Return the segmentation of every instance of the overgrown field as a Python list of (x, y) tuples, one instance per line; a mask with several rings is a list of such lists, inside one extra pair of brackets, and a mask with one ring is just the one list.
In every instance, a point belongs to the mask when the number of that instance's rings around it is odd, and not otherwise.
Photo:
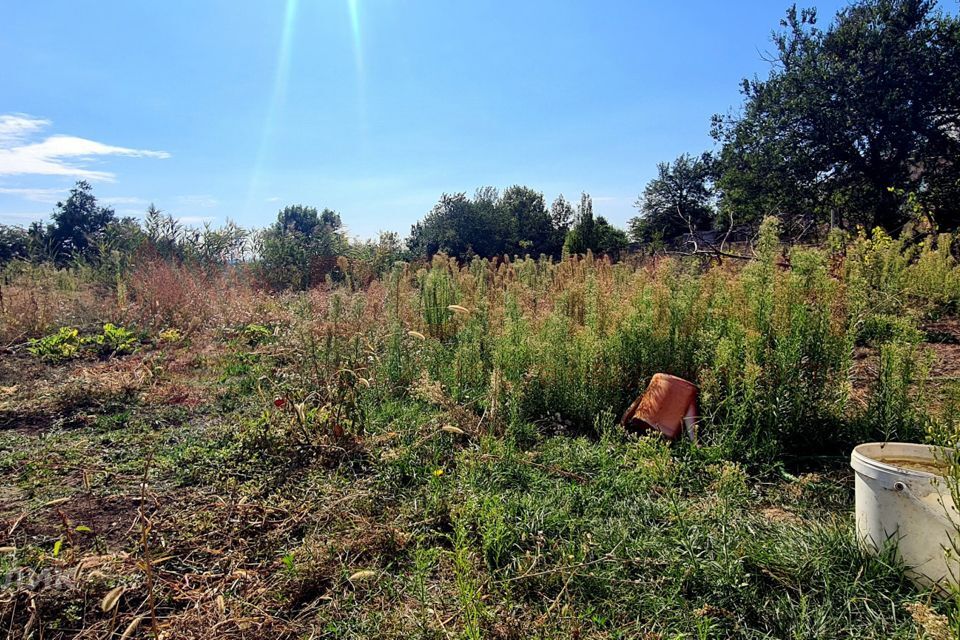
[[(874, 438), (955, 444), (960, 400), (960, 270), (952, 254), (957, 238), (945, 236), (911, 244), (876, 232), (818, 248), (782, 249), (767, 222), (752, 260), (715, 263), (665, 257), (615, 264), (589, 256), (556, 262), (528, 259), (395, 265), (381, 280), (362, 276), (363, 266), (342, 261), (342, 280), (300, 295), (258, 289), (242, 267), (209, 268), (145, 259), (119, 273), (11, 265), (4, 277), (0, 341), (0, 498), (0, 629), (11, 638), (884, 638), (954, 638), (960, 628), (955, 597), (938, 598), (907, 583), (892, 557), (868, 557), (854, 544), (849, 449)], [(619, 428), (618, 416), (658, 370), (695, 380), (701, 387), (699, 443), (669, 443)]]

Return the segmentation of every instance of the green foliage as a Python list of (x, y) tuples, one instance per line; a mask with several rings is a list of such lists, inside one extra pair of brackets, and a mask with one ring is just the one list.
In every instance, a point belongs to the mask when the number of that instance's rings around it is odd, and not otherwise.
[(320, 284), (330, 275), (338, 271), (337, 257), (343, 255), (348, 245), (339, 214), (326, 208), (321, 212), (314, 208), (301, 205), (293, 205), (285, 208), (279, 212), (277, 221), (260, 236), (258, 271), (265, 282), (275, 289), (289, 288), (303, 290)]
[(455, 531), (454, 542), (454, 557), (453, 566), (458, 599), (464, 612), (464, 637), (470, 640), (480, 640), (484, 637), (482, 625), (486, 616), (486, 611), (480, 596), (480, 586), (476, 578), (476, 571), (473, 565), (471, 553), (467, 545), (467, 539), (466, 532), (462, 526)]
[(141, 244), (146, 252), (166, 260), (181, 262), (194, 262), (206, 267), (239, 261), (246, 256), (251, 233), (230, 220), (220, 227), (214, 227), (207, 221), (199, 228), (186, 226), (170, 215), (163, 212), (151, 203), (145, 213), (141, 238)]
[(916, 328), (916, 323), (910, 317), (885, 314), (869, 314), (863, 321), (857, 335), (857, 343), (878, 347), (887, 342), (896, 342), (915, 343), (920, 341), (923, 336), (922, 332)]
[(60, 268), (74, 267), (91, 270), (94, 277), (101, 285), (115, 290), (121, 307), (126, 304), (125, 278), (136, 268), (139, 260), (157, 258), (181, 263), (189, 262), (207, 269), (242, 260), (248, 256), (250, 233), (230, 220), (218, 228), (206, 223), (200, 228), (188, 227), (151, 205), (147, 209), (143, 223), (131, 217), (117, 218), (112, 209), (98, 205), (89, 183), (79, 181), (66, 201), (57, 203), (52, 224), (32, 223), (28, 229), (0, 225), (0, 266), (14, 259), (53, 263)]
[(771, 212), (783, 218), (789, 235), (799, 235), (812, 222), (830, 222), (849, 228), (862, 224), (894, 231), (910, 219), (912, 208), (905, 194), (916, 193), (927, 211), (946, 229), (960, 222), (960, 164), (952, 160), (960, 154), (960, 141), (955, 134), (955, 108), (960, 82), (956, 69), (960, 63), (960, 18), (938, 10), (934, 2), (922, 0), (860, 0), (838, 11), (835, 21), (824, 30), (817, 27), (816, 10), (788, 10), (781, 32), (774, 34), (774, 63), (768, 78), (743, 81), (744, 106), (741, 115), (715, 116), (713, 135), (723, 146), (719, 158), (719, 185), (722, 209), (735, 215), (738, 221), (755, 222)]
[[(690, 450), (673, 451), (652, 439), (627, 440), (619, 436), (596, 441), (584, 438), (554, 437), (524, 451), (507, 441), (488, 439), (458, 455), (449, 493), (460, 499), (452, 511), (454, 572), (472, 567), (474, 593), (485, 577), (489, 585), (486, 599), (466, 598), (458, 587), (469, 630), (484, 623), (482, 603), (505, 601), (552, 622), (538, 629), (543, 637), (597, 636), (637, 637), (650, 632), (673, 638), (697, 630), (701, 637), (855, 637), (910, 638), (915, 632), (909, 617), (884, 614), (917, 598), (891, 553), (872, 558), (857, 548), (849, 518), (825, 515), (821, 505), (830, 500), (828, 487), (790, 481), (783, 492), (801, 496), (782, 504), (774, 493), (763, 496), (784, 506), (765, 510), (755, 508), (759, 482), (738, 465), (701, 458)], [(470, 553), (484, 560), (481, 569), (471, 562)], [(562, 608), (564, 616), (549, 615)]]
[(594, 218), (591, 197), (584, 193), (581, 197), (581, 201), (576, 214), (573, 225), (566, 235), (563, 248), (565, 255), (578, 254), (583, 254), (589, 251), (598, 255), (606, 255), (616, 259), (629, 243), (626, 233), (611, 225), (603, 216)]
[(424, 219), (412, 227), (408, 245), (412, 255), (428, 258), (440, 252), (465, 260), (475, 255), (484, 257), (543, 254), (559, 256), (569, 220), (569, 207), (561, 196), (548, 211), (542, 194), (526, 186), (513, 185), (501, 193), (491, 186), (478, 189), (472, 200), (463, 193), (445, 194)]
[(863, 426), (867, 433), (881, 435), (883, 441), (915, 441), (921, 438), (926, 416), (922, 409), (924, 402), (923, 383), (926, 377), (926, 366), (915, 345), (890, 342), (880, 345), (878, 375), (874, 384), (867, 409), (862, 416)]
[(136, 349), (139, 342), (138, 336), (127, 328), (106, 322), (103, 326), (102, 333), (89, 336), (81, 336), (78, 328), (62, 327), (57, 332), (38, 339), (28, 340), (27, 351), (42, 360), (55, 363), (79, 357), (87, 348), (100, 357), (105, 358), (133, 353)]
[(34, 242), (46, 246), (49, 252), (49, 257), (59, 265), (64, 266), (74, 259), (88, 260), (94, 258), (97, 253), (96, 246), (110, 224), (116, 222), (115, 212), (112, 208), (100, 206), (92, 192), (92, 187), (87, 181), (77, 181), (66, 201), (58, 202), (51, 216), (53, 222), (44, 229), (38, 225), (31, 231), (36, 237)]
[(660, 238), (669, 240), (686, 233), (708, 230), (713, 227), (713, 192), (710, 184), (713, 160), (710, 155), (705, 153), (699, 159), (684, 153), (671, 163), (661, 163), (657, 165), (658, 176), (649, 182), (635, 205), (641, 212), (641, 216), (630, 220), (629, 225), (632, 238), (635, 242), (650, 242), (657, 233)]
[(101, 334), (84, 339), (84, 343), (92, 345), (99, 356), (104, 358), (133, 353), (136, 349), (139, 339), (135, 333), (121, 326), (116, 326), (110, 323), (105, 323)]
[[(76, 507), (142, 491), (144, 459), (158, 503), (184, 505), (165, 514), (164, 545), (185, 555), (216, 550), (219, 563), (260, 568), (243, 576), (250, 604), (272, 616), (302, 608), (310, 615), (284, 618), (282, 633), (339, 637), (728, 637), (917, 638), (924, 627), (907, 613), (917, 606), (937, 621), (957, 614), (954, 604), (911, 586), (890, 548), (875, 557), (860, 550), (854, 537), (846, 461), (850, 443), (871, 437), (957, 442), (958, 389), (929, 387), (919, 318), (951, 312), (950, 284), (960, 268), (948, 260), (949, 237), (927, 245), (883, 236), (835, 237), (829, 248), (789, 248), (779, 244), (780, 223), (768, 217), (749, 263), (708, 265), (692, 259), (662, 258), (637, 267), (587, 255), (565, 259), (457, 260), (439, 254), (427, 265), (394, 264), (383, 283), (300, 294), (266, 295), (220, 328), (224, 339), (190, 364), (150, 380), (153, 393), (212, 390), (217, 402), (127, 404), (111, 412), (91, 411), (86, 399), (55, 438), (0, 429), (0, 480), (24, 491), (38, 508), (73, 494), (71, 523), (43, 540), (27, 561), (38, 568), (128, 545), (128, 523), (94, 519)], [(623, 432), (614, 419), (659, 370), (693, 379), (702, 389), (699, 444)], [(205, 638), (212, 626), (170, 595), (192, 566), (169, 561), (155, 587), (166, 617)], [(102, 611), (85, 616), (82, 592), (61, 598), (82, 612), (69, 629), (100, 628)], [(224, 594), (224, 610), (248, 606), (227, 588), (238, 576), (226, 571), (209, 585)], [(160, 343), (156, 359), (177, 362), (185, 350)], [(0, 381), (10, 407), (31, 396)], [(125, 598), (117, 615), (134, 618), (139, 600)], [(89, 470), (82, 488), (69, 483), (78, 466)], [(28, 415), (68, 403), (66, 392)], [(45, 629), (66, 622), (48, 611)]]
[(896, 238), (876, 227), (869, 235), (862, 229), (847, 246), (846, 266), (851, 298), (862, 307), (862, 312), (904, 317), (931, 318), (960, 310), (960, 270), (953, 254), (956, 236), (948, 234), (925, 238), (918, 245), (908, 233)]
[(28, 342), (27, 351), (31, 354), (43, 360), (51, 362), (58, 362), (76, 357), (79, 353), (83, 343), (77, 328), (62, 327), (57, 332), (38, 339), (32, 339)]
[(745, 268), (742, 279), (716, 299), (720, 306), (710, 311), (714, 318), (708, 322), (699, 358), (703, 393), (703, 414), (710, 416), (703, 428), (709, 432), (711, 423), (714, 437), (750, 460), (771, 460), (783, 455), (837, 449), (851, 435), (843, 430), (851, 346), (850, 318), (834, 316), (833, 310), (841, 306), (843, 290), (830, 278), (825, 258), (819, 251), (795, 250), (790, 257), (793, 268), (788, 272), (779, 272), (778, 223), (771, 217), (763, 223), (757, 249), (759, 260)]
[(356, 261), (369, 267), (368, 275), (370, 279), (386, 277), (397, 262), (405, 260), (407, 253), (399, 236), (396, 232), (380, 232), (375, 240), (353, 243), (350, 248), (349, 253), (351, 260)]
[(159, 341), (166, 343), (175, 343), (179, 342), (183, 339), (183, 335), (181, 331), (175, 328), (168, 328), (159, 332), (157, 336)]
[(430, 336), (443, 339), (447, 334), (449, 324), (453, 317), (453, 312), (448, 308), (457, 302), (454, 282), (447, 259), (443, 256), (435, 256), (431, 268), (422, 274), (422, 302), (421, 307), (423, 320)]
[(242, 327), (239, 332), (239, 339), (249, 347), (254, 347), (274, 338), (274, 333), (272, 329), (263, 325), (255, 323), (251, 323)]
[[(440, 256), (416, 275), (410, 303), (419, 320), (411, 327), (427, 336), (423, 344), (398, 332), (390, 340), (391, 380), (415, 380), (418, 365), (455, 400), (485, 415), (487, 421), (525, 441), (537, 436), (526, 426), (533, 422), (590, 432), (603, 413), (620, 411), (643, 390), (652, 373), (663, 371), (694, 380), (701, 387), (701, 440), (728, 455), (760, 465), (789, 456), (841, 451), (862, 438), (881, 438), (900, 420), (899, 434), (913, 434), (925, 417), (916, 385), (923, 377), (922, 369), (907, 370), (911, 358), (895, 356), (921, 339), (916, 309), (942, 314), (954, 298), (947, 294), (960, 270), (949, 258), (950, 240), (914, 245), (877, 234), (869, 243), (862, 236), (830, 250), (801, 248), (785, 251), (779, 242), (780, 222), (771, 216), (764, 221), (756, 247), (757, 260), (733, 271), (718, 266), (705, 271), (695, 261), (661, 260), (655, 271), (636, 270), (589, 257), (556, 264), (528, 259), (494, 266), (479, 260), (464, 268)], [(853, 352), (857, 344), (877, 347), (885, 355), (875, 379), (858, 380), (867, 406), (852, 402)], [(452, 313), (450, 304), (462, 305), (470, 314)], [(388, 296), (400, 296), (401, 281)]]

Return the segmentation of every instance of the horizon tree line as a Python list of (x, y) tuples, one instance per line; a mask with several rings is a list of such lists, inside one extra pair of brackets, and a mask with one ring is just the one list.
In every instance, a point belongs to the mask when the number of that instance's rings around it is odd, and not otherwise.
[(350, 241), (338, 212), (296, 204), (280, 210), (275, 223), (257, 233), (229, 222), (221, 228), (187, 228), (151, 205), (141, 223), (97, 203), (90, 184), (81, 180), (55, 208), (49, 224), (33, 223), (28, 229), (0, 224), (0, 264), (17, 259), (48, 260), (63, 268), (74, 261), (93, 261), (146, 246), (162, 257), (213, 263), (256, 257), (271, 268), (270, 280), (277, 286), (304, 288), (333, 271), (336, 256), (352, 252), (378, 258), (382, 267), (396, 258), (428, 258), (440, 251), (459, 258), (523, 255), (558, 257), (590, 251), (618, 258), (630, 245), (670, 243), (685, 237), (736, 228), (756, 229), (764, 216), (778, 217), (786, 240), (819, 239), (830, 228), (880, 227), (893, 234), (913, 222), (931, 231), (957, 229), (960, 219), (960, 18), (944, 13), (934, 0), (859, 0), (840, 10), (826, 29), (820, 29), (816, 10), (791, 7), (772, 36), (771, 69), (766, 79), (745, 79), (740, 87), (744, 102), (738, 111), (712, 117), (711, 134), (718, 148), (698, 155), (684, 154), (661, 164), (634, 204), (640, 214), (628, 221), (628, 233), (593, 213), (592, 198), (584, 192), (576, 206), (560, 195), (548, 207), (542, 193), (523, 185), (478, 188), (473, 196), (446, 192), (403, 241), (393, 232), (365, 242)]

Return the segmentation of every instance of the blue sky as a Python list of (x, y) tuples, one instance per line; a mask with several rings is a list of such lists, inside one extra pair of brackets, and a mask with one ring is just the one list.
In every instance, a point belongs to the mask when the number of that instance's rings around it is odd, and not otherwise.
[[(583, 190), (593, 195), (596, 212), (621, 225), (634, 214), (633, 203), (660, 161), (711, 148), (709, 117), (739, 105), (739, 80), (769, 68), (760, 57), (789, 2), (784, 0), (657, 2), (457, 2), (434, 0), (184, 0), (157, 2), (46, 0), (6, 3), (0, 33), (0, 223), (23, 224), (46, 217), (78, 177), (91, 180), (96, 194), (123, 215), (140, 215), (150, 202), (189, 223), (233, 219), (247, 226), (266, 226), (284, 204), (300, 203), (338, 209), (353, 236), (372, 237), (379, 229), (407, 233), (444, 192), (473, 191), (477, 186), (525, 184), (542, 191), (550, 202), (559, 192), (575, 201)], [(843, 2), (815, 2), (825, 24)]]

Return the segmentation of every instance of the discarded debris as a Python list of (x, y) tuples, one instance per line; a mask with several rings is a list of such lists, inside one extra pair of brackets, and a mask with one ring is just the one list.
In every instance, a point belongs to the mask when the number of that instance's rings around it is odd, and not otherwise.
[(658, 431), (671, 440), (676, 439), (685, 427), (688, 436), (692, 441), (696, 441), (697, 396), (698, 392), (697, 386), (686, 380), (669, 374), (657, 373), (652, 378), (644, 394), (633, 401), (621, 418), (621, 424), (628, 429), (641, 430), (651, 429)]

